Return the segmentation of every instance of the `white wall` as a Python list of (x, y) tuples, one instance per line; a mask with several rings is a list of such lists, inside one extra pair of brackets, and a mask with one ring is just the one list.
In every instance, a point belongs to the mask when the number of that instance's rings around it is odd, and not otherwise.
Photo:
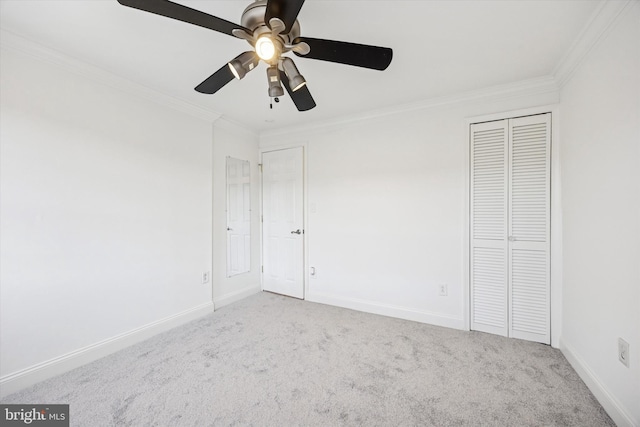
[(23, 54), (3, 49), (1, 57), (0, 212), (0, 335), (1, 339), (0, 372), (4, 379), (35, 366), (158, 322), (213, 305), (211, 284), (201, 284), (201, 273), (212, 269), (212, 127), (211, 123), (139, 98)]
[[(211, 123), (110, 88), (52, 65), (3, 50), (1, 59), (0, 188), (0, 375), (3, 379), (55, 358), (212, 303), (222, 306), (259, 290), (259, 229), (253, 227), (251, 273), (226, 278), (225, 211), (224, 163), (227, 155), (252, 162), (253, 223), (259, 223), (258, 145), (256, 136), (222, 119)], [(470, 117), (496, 115), (559, 101), (555, 90), (520, 90), (515, 88), (413, 108), (343, 123), (266, 133), (260, 137), (260, 151), (288, 145), (306, 145), (307, 202), (306, 247), (307, 265), (316, 267), (317, 277), (306, 276), (306, 299), (457, 328), (466, 328), (467, 277), (468, 161), (467, 123)], [(640, 390), (640, 168), (639, 5), (636, 1), (614, 30), (596, 48), (562, 90), (561, 140), (553, 143), (562, 149), (562, 184), (564, 284), (552, 283), (556, 291), (563, 289), (563, 325), (554, 325), (553, 334), (562, 328), (562, 350), (619, 425), (637, 425)], [(616, 359), (617, 336), (631, 343), (631, 369), (624, 368)], [(213, 284), (201, 285), (201, 273), (211, 270)], [(448, 283), (448, 297), (437, 296), (438, 284)], [(552, 308), (552, 323), (561, 316)]]
[[(510, 94), (508, 99), (490, 96), (472, 102), (462, 101), (447, 105), (416, 109), (333, 126), (268, 134), (261, 136), (261, 150), (288, 144), (307, 144), (307, 176), (308, 220), (306, 227), (308, 265), (316, 268), (316, 277), (307, 276), (306, 299), (377, 313), (462, 329), (466, 328), (467, 281), (466, 277), (468, 202), (468, 117), (555, 103), (558, 92), (550, 91), (536, 95)], [(448, 284), (448, 296), (437, 296), (439, 283)]]
[[(258, 165), (258, 136), (223, 119), (219, 119), (214, 123), (213, 170), (214, 193), (213, 198), (213, 224), (215, 236), (213, 250), (213, 296), (216, 309), (261, 290), (260, 275), (260, 228), (259, 224), (260, 212), (260, 181)], [(250, 162), (251, 176), (251, 266), (249, 272), (227, 278), (226, 204), (226, 157), (232, 157)]]
[[(563, 324), (562, 347), (568, 358), (619, 425), (640, 425), (640, 74), (640, 3), (634, 1), (614, 28), (595, 48), (561, 91), (561, 108), (563, 223), (564, 269)], [(617, 359), (617, 341), (619, 336), (630, 343), (630, 368), (623, 366)]]

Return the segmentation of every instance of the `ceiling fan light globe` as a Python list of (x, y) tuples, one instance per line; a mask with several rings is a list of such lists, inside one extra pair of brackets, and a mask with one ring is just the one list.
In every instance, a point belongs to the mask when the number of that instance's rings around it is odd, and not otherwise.
[(290, 78), (289, 84), (292, 89), (293, 93), (294, 92), (306, 85), (306, 80), (300, 75), (298, 75), (291, 79)]
[(241, 79), (259, 63), (259, 59), (253, 51), (248, 51), (239, 55), (228, 63), (230, 69), (235, 78), (239, 80)]
[(280, 97), (284, 95), (284, 91), (281, 84), (279, 72), (277, 65), (271, 65), (267, 70), (267, 77), (269, 86), (268, 91), (269, 96), (273, 98), (276, 97)]
[(272, 98), (276, 97), (280, 97), (284, 96), (284, 88), (283, 90), (282, 86), (274, 86), (276, 85), (269, 87), (268, 94), (269, 92), (269, 97), (273, 97)]
[(276, 48), (273, 42), (270, 37), (266, 36), (260, 36), (256, 42), (255, 47), (256, 52), (261, 59), (265, 61), (269, 61), (275, 56), (276, 52)]
[(281, 68), (284, 72), (288, 79), (289, 86), (292, 92), (294, 92), (306, 85), (306, 80), (299, 72), (295, 64), (291, 58), (285, 57), (280, 61)]
[(236, 79), (241, 80), (246, 74), (246, 72), (238, 61), (232, 61), (228, 63), (228, 65), (232, 73)]

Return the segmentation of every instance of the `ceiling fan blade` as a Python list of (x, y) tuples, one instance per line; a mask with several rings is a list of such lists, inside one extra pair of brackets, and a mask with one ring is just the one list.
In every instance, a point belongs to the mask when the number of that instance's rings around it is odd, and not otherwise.
[(122, 5), (148, 12), (163, 16), (206, 28), (233, 36), (232, 30), (236, 29), (240, 29), (252, 35), (252, 31), (241, 26), (225, 20), (194, 9), (166, 0), (116, 0)]
[(204, 94), (213, 94), (215, 93), (235, 78), (229, 67), (227, 63), (225, 65), (197, 86), (195, 89), (197, 91)]
[(279, 18), (285, 25), (285, 30), (281, 33), (286, 34), (290, 32), (291, 28), (296, 20), (300, 10), (305, 0), (268, 0), (265, 15), (265, 22), (268, 23), (273, 18)]
[(305, 85), (294, 92), (292, 91), (287, 78), (286, 74), (282, 71), (280, 71), (281, 82), (291, 97), (298, 111), (307, 111), (315, 107), (316, 104), (308, 89), (306, 85)]
[(298, 37), (293, 42), (294, 45), (302, 42), (309, 44), (310, 51), (306, 56), (294, 51), (296, 55), (301, 57), (321, 60), (378, 70), (385, 70), (391, 62), (393, 54), (392, 49), (388, 48), (344, 42), (321, 39)]

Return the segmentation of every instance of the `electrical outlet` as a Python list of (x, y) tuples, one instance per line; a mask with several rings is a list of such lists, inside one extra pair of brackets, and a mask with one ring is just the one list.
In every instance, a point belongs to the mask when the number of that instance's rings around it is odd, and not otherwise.
[(627, 367), (629, 367), (629, 343), (624, 340), (625, 339), (619, 338), (618, 341), (618, 355), (620, 362), (626, 366)]
[(202, 284), (205, 284), (209, 282), (210, 278), (210, 273), (207, 271), (202, 273)]
[(448, 287), (446, 283), (443, 283), (438, 285), (438, 295), (441, 296), (447, 296), (448, 294)]

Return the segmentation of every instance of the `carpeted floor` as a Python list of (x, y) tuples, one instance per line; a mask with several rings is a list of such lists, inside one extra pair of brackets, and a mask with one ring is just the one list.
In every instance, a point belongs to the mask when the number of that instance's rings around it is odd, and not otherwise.
[(302, 301), (267, 293), (260, 293), (205, 317), (3, 399), (1, 403), (69, 403), (72, 426), (214, 426), (222, 425), (295, 426), (299, 425), (432, 426), (609, 426), (615, 425), (559, 351), (548, 346), (480, 333), (459, 331)]

